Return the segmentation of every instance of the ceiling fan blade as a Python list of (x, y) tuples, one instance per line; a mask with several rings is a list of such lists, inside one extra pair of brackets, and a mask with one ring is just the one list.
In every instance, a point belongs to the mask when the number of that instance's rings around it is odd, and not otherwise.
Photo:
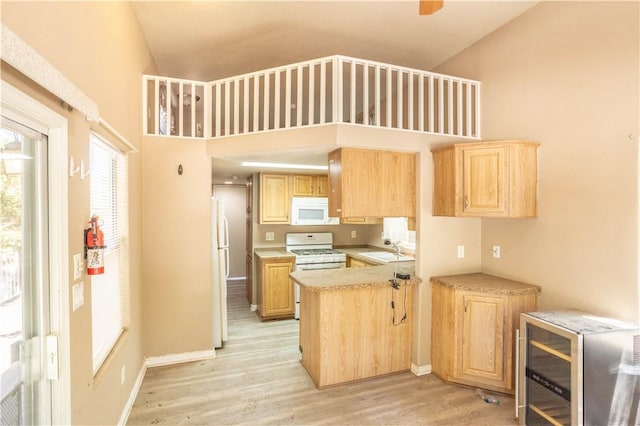
[(430, 15), (436, 12), (442, 8), (445, 0), (420, 0), (419, 5), (419, 15)]

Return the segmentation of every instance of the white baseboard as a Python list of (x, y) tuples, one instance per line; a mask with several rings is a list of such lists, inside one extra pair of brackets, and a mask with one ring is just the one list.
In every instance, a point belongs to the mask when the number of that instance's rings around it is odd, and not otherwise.
[(432, 372), (432, 368), (431, 364), (424, 365), (420, 366), (417, 365), (412, 363), (411, 366), (411, 370), (415, 375), (420, 376), (424, 375), (429, 374)]
[(147, 368), (182, 363), (214, 358), (216, 358), (215, 349), (202, 351), (176, 354), (171, 354), (153, 357), (147, 357), (145, 360), (145, 365)]
[(143, 363), (141, 367), (131, 392), (118, 423), (119, 426), (124, 426), (127, 422), (132, 408), (136, 399), (147, 369), (146, 363)]

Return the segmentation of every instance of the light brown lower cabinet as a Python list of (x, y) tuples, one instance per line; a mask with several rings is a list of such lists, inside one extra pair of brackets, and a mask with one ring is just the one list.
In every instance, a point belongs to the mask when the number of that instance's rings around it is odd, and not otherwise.
[(537, 310), (539, 287), (483, 274), (466, 274), (464, 275), (432, 278), (432, 372), (445, 381), (477, 387), (508, 394), (515, 394), (515, 333), (519, 326), (519, 316), (521, 312), (529, 312)]
[(351, 268), (357, 268), (370, 266), (374, 266), (376, 264), (368, 262), (355, 258), (351, 256), (347, 256), (347, 263), (346, 267)]
[(282, 259), (269, 259), (259, 258), (256, 272), (257, 284), (257, 311), (261, 320), (287, 318), (293, 318), (295, 306), (294, 291), (293, 283), (288, 274), (294, 270), (294, 257)]
[[(413, 296), (414, 285), (403, 282), (399, 290), (392, 289), (389, 285), (372, 286), (338, 289), (308, 288), (301, 284), (300, 349), (302, 353), (302, 363), (318, 388), (334, 385), (410, 369), (412, 352)], [(395, 304), (395, 315), (391, 308), (392, 299)], [(407, 316), (405, 321), (401, 321), (405, 311)]]

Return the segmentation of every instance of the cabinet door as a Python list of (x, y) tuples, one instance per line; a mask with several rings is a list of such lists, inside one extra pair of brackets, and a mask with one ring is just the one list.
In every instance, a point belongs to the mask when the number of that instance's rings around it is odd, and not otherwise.
[(507, 166), (507, 153), (505, 145), (486, 148), (465, 148), (462, 153), (463, 159), (463, 214), (475, 215), (480, 214), (488, 214), (503, 215), (507, 213), (505, 201), (505, 195), (508, 189)]
[(289, 262), (264, 262), (262, 274), (263, 282), (263, 293), (264, 301), (263, 306), (264, 312), (261, 313), (265, 316), (292, 315), (294, 312), (294, 298), (293, 283), (288, 275), (293, 269), (293, 263)]
[(262, 174), (260, 184), (260, 223), (278, 223), (285, 224), (290, 222), (290, 208), (289, 185), (289, 175), (280, 175)]
[(310, 197), (314, 196), (314, 183), (315, 177), (310, 175), (292, 175), (292, 183), (291, 187), (292, 191), (292, 196)]
[(505, 387), (505, 361), (504, 357), (505, 349), (504, 339), (505, 327), (504, 321), (505, 315), (505, 297), (481, 294), (462, 291), (458, 293), (456, 302), (457, 308), (456, 319), (457, 335), (456, 366), (454, 374), (457, 378), (466, 380), (479, 381), (497, 386)]
[(316, 176), (315, 188), (316, 190), (316, 195), (322, 197), (327, 197), (329, 193), (329, 189), (328, 176)]
[(365, 267), (373, 265), (372, 264), (349, 256), (348, 259), (348, 267), (353, 268), (358, 268)]

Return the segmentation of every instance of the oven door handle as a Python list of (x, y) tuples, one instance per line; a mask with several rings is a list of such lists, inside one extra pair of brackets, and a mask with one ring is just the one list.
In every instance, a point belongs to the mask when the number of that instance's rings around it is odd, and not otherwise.
[(297, 265), (296, 268), (298, 271), (313, 270), (323, 270), (338, 269), (342, 269), (346, 267), (347, 266), (343, 263), (339, 263), (341, 264), (331, 264), (331, 266), (322, 266), (319, 264), (311, 264)]

